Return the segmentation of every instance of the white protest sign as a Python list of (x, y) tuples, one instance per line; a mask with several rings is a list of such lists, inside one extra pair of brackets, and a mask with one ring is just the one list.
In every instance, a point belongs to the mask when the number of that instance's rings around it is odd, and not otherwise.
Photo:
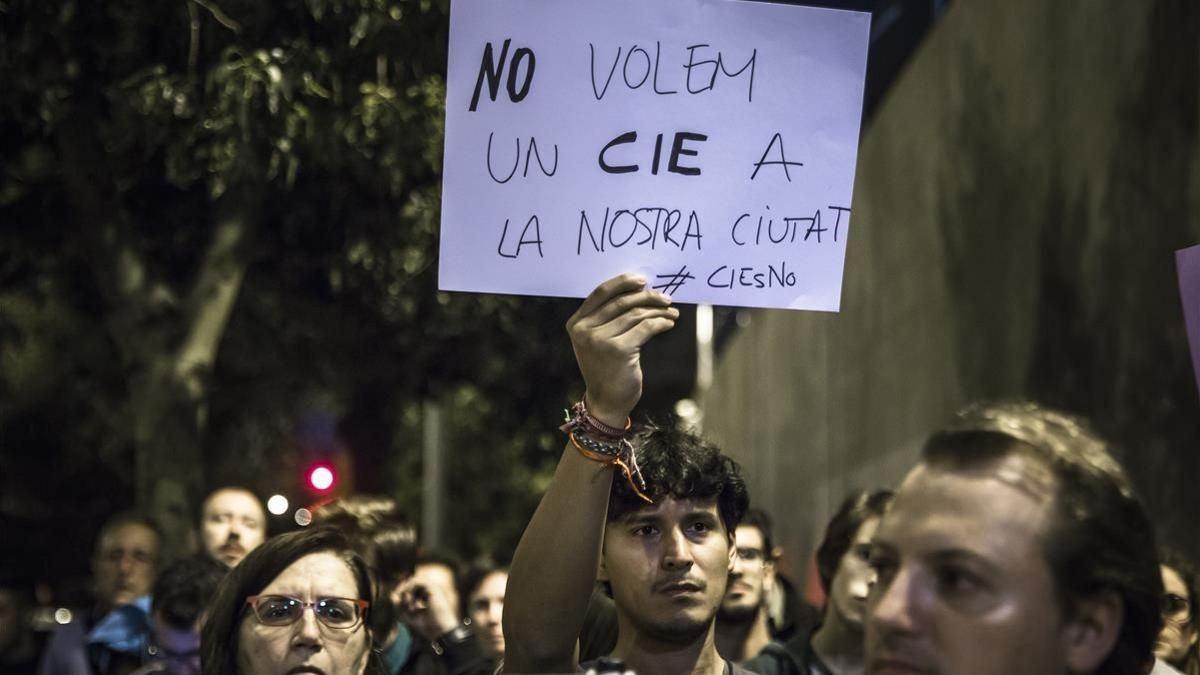
[(584, 297), (601, 281), (622, 272), (638, 272), (680, 302), (837, 311), (839, 304), (861, 116), (870, 14), (743, 0), (452, 0), (439, 284), (445, 290)]

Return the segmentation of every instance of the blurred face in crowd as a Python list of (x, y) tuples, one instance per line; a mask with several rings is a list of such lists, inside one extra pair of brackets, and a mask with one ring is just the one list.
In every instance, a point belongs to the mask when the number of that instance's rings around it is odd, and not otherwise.
[[(331, 552), (320, 552), (304, 556), (286, 568), (258, 594), (258, 602), (251, 611), (246, 612), (238, 629), (238, 668), (240, 675), (278, 675), (284, 673), (316, 673), (320, 675), (362, 674), (369, 656), (370, 638), (361, 614), (353, 606), (328, 599), (339, 598), (358, 599), (359, 593), (354, 575), (347, 563)], [(315, 607), (297, 608), (303, 603), (312, 603), (326, 600), (323, 611), (325, 616), (318, 618)]]
[(1154, 650), (1156, 657), (1173, 664), (1182, 663), (1189, 649), (1200, 639), (1193, 621), (1193, 613), (1195, 609), (1191, 607), (1187, 588), (1181, 576), (1173, 569), (1166, 566), (1161, 567), (1164, 589), (1163, 612), (1164, 622)]
[(769, 561), (762, 532), (759, 528), (751, 525), (739, 525), (735, 531), (735, 548), (737, 553), (724, 598), (720, 607), (719, 616), (722, 620), (737, 621), (747, 621), (753, 619), (764, 604), (766, 592), (773, 582), (774, 575), (773, 566)]
[(654, 504), (632, 511), (619, 519), (607, 522), (600, 579), (610, 582), (622, 632), (629, 628), (639, 636), (670, 643), (688, 642), (700, 637), (712, 626), (714, 617), (724, 597), (728, 578), (733, 565), (734, 549), (732, 538), (720, 519), (716, 499), (677, 499), (665, 497)]
[(455, 608), (455, 612), (459, 611), (460, 600), (453, 570), (443, 563), (417, 563), (412, 577), (421, 584), (433, 587), (439, 590), (449, 606)]
[(246, 554), (261, 544), (265, 537), (265, 513), (261, 503), (253, 494), (241, 489), (222, 489), (213, 492), (205, 502), (202, 512), (202, 536), (205, 549), (210, 556), (232, 567), (242, 560)]
[(468, 614), (483, 649), (488, 656), (494, 659), (502, 659), (504, 652), (504, 641), (502, 629), (502, 614), (508, 574), (502, 571), (495, 571), (484, 577), (468, 597)]
[(861, 630), (863, 623), (869, 591), (875, 578), (875, 572), (870, 563), (871, 543), (879, 524), (879, 518), (868, 518), (860, 526), (850, 547), (842, 557), (830, 585), (829, 596), (830, 609), (842, 623)]
[(139, 597), (150, 593), (154, 582), (160, 543), (157, 533), (145, 525), (134, 523), (124, 523), (108, 529), (102, 533), (94, 554), (93, 567), (96, 597), (101, 609), (105, 610), (127, 604)]
[(866, 630), (868, 674), (921, 673), (944, 675), (1057, 675), (1093, 672), (1106, 655), (1096, 653), (1095, 643), (1084, 641), (1081, 623), (1064, 619), (1053, 574), (1043, 552), (1042, 538), (1050, 525), (1054, 487), (1052, 477), (1042, 484), (1012, 478), (1037, 474), (1022, 457), (1008, 456), (992, 467), (966, 473), (920, 465), (909, 474), (876, 531), (871, 555), (878, 577), (869, 597)]

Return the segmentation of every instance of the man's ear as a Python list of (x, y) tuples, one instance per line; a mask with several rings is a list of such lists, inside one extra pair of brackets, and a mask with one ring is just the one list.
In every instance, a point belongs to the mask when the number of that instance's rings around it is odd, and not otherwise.
[(610, 580), (607, 572), (604, 553), (602, 551), (598, 561), (596, 580), (602, 582), (609, 582)]
[(1116, 591), (1105, 590), (1075, 601), (1073, 614), (1068, 617), (1063, 631), (1064, 649), (1069, 673), (1094, 673), (1114, 649), (1120, 634), (1124, 618), (1124, 601)]
[(732, 573), (734, 569), (737, 556), (737, 549), (735, 544), (736, 540), (733, 532), (727, 533), (728, 549), (729, 549), (728, 556), (728, 572)]

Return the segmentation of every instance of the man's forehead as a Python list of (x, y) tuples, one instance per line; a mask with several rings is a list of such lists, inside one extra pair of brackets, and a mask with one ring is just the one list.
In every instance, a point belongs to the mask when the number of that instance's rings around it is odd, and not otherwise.
[(1015, 484), (998, 463), (997, 470), (964, 472), (920, 465), (912, 470), (901, 485), (890, 507), (881, 520), (874, 538), (876, 543), (892, 547), (939, 551), (966, 551), (985, 556), (1000, 552), (1031, 548), (1037, 543), (1047, 526), (1051, 513), (1049, 500), (1035, 496), (1021, 484)]
[(254, 494), (246, 490), (238, 488), (224, 488), (213, 492), (204, 502), (203, 510), (205, 514), (216, 511), (225, 512), (250, 510), (256, 513), (263, 513), (262, 504)]
[(133, 523), (127, 522), (108, 529), (102, 535), (97, 545), (100, 550), (150, 548), (157, 546), (158, 538), (156, 532), (149, 527), (140, 523)]
[(756, 525), (738, 525), (735, 531), (735, 539), (736, 545), (740, 548), (763, 548), (765, 544), (765, 538), (761, 529)]
[(679, 517), (690, 514), (705, 513), (719, 516), (719, 509), (716, 497), (678, 499), (668, 496), (657, 499), (654, 504), (643, 505), (633, 509), (624, 514), (619, 520), (624, 521), (670, 517)]

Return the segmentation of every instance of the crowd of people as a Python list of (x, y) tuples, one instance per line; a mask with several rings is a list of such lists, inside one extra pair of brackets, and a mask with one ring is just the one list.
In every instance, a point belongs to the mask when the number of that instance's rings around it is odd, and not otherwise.
[(320, 506), (304, 529), (267, 538), (265, 509), (255, 493), (234, 486), (217, 489), (203, 501), (198, 525), (201, 553), (160, 566), (162, 535), (153, 521), (132, 512), (115, 515), (98, 532), (92, 562), (95, 605), (42, 640), (29, 625), (33, 589), (15, 575), (0, 575), (0, 672), (54, 675), (201, 673), (205, 675), (583, 673), (822, 675), (917, 673), (933, 675), (1133, 675), (1200, 672), (1199, 578), (1191, 561), (1158, 545), (1151, 521), (1108, 444), (1082, 420), (1030, 403), (974, 404), (929, 436), (919, 460), (898, 485), (853, 492), (835, 512), (814, 555), (823, 606), (809, 606), (780, 568), (771, 515), (756, 507), (737, 464), (718, 447), (677, 424), (634, 426), (630, 420), (642, 392), (641, 347), (674, 324), (679, 312), (638, 275), (621, 275), (602, 284), (584, 301), (567, 326), (587, 392), (562, 429), (567, 438), (556, 471), (507, 568), (482, 564), (466, 569), (452, 554), (423, 548), (408, 518), (389, 497), (349, 495)]

